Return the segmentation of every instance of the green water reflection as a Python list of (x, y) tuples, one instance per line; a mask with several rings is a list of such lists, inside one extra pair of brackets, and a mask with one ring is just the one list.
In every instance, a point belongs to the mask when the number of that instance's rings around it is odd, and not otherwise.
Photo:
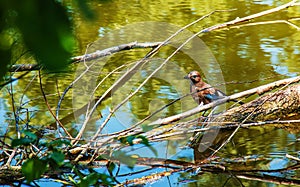
[[(229, 94), (245, 90), (280, 79), (299, 75), (300, 60), (300, 31), (285, 23), (271, 23), (252, 26), (243, 26), (206, 33), (200, 36), (216, 60), (218, 67), (210, 63), (210, 59), (204, 55), (202, 61), (205, 65), (199, 68), (198, 64), (186, 54), (179, 52), (166, 67), (145, 85), (140, 92), (120, 109), (108, 124), (103, 133), (118, 131), (133, 124), (142, 119), (158, 108), (189, 92), (189, 83), (182, 79), (184, 74), (194, 69), (201, 71), (206, 68), (205, 79), (217, 84), (219, 79), (218, 75), (221, 74), (225, 82), (238, 82), (238, 84), (226, 84), (222, 90)], [(78, 39), (78, 49), (74, 55), (80, 55), (86, 52), (86, 47), (92, 43), (87, 52), (98, 50), (128, 42), (155, 42), (152, 36), (156, 36), (162, 40), (172, 34), (173, 30), (169, 31), (158, 30), (154, 27), (147, 33), (128, 34), (129, 30), (123, 33), (121, 27), (139, 22), (154, 22), (169, 23), (181, 27), (214, 10), (229, 10), (225, 12), (218, 12), (191, 27), (189, 31), (193, 33), (212, 25), (259, 12), (282, 4), (289, 1), (243, 1), (229, 0), (197, 1), (189, 0), (176, 2), (172, 1), (127, 1), (114, 0), (105, 2), (93, 1), (89, 2), (90, 7), (96, 14), (96, 18), (92, 20), (85, 20), (76, 8), (72, 9), (72, 18), (75, 24), (74, 31)], [(300, 150), (300, 145), (297, 141), (300, 135), (290, 133), (286, 130), (257, 128), (249, 130), (240, 130), (231, 142), (218, 155), (226, 158), (239, 157), (247, 155), (278, 155), (274, 157), (281, 157), (287, 153), (294, 153)], [(14, 101), (24, 109), (23, 121), (19, 124), (25, 124), (45, 126), (55, 122), (48, 111), (41, 93), (37, 73), (34, 72), (14, 83)], [(168, 46), (161, 51), (156, 58), (143, 67), (128, 83), (100, 106), (94, 116), (95, 120), (90, 123), (84, 137), (91, 137), (104, 119), (100, 119), (100, 115), (107, 116), (110, 108), (112, 108), (131, 92), (166, 58), (174, 51), (174, 47)], [(126, 63), (129, 67), (148, 52), (148, 50), (135, 50), (129, 52), (125, 52), (97, 61), (99, 66), (85, 78), (79, 89), (84, 90), (93, 90), (95, 85), (87, 85), (93, 78), (99, 82), (110, 72)], [(49, 74), (43, 72), (43, 89), (47, 95), (48, 103), (55, 110), (60, 95), (73, 80), (79, 65), (73, 65), (70, 69), (71, 73)], [(189, 182), (177, 182), (181, 186), (195, 186), (199, 185), (214, 186), (221, 186), (228, 179), (228, 175), (221, 175), (206, 174), (198, 176), (192, 176)], [(62, 118), (85, 105), (86, 95), (77, 95), (75, 102), (71, 90), (62, 102), (60, 114)], [(14, 130), (14, 124), (9, 91), (3, 89), (1, 95), (2, 100), (1, 109), (1, 118), (7, 120), (1, 122), (10, 124)], [(174, 115), (196, 106), (190, 97), (160, 112), (160, 117)], [(300, 17), (300, 6), (260, 18), (254, 21), (282, 20)], [(160, 157), (164, 158), (165, 152), (169, 152), (169, 158), (177, 158), (181, 151), (178, 147), (184, 146), (188, 139), (184, 141), (170, 141), (170, 145), (164, 144), (158, 147)], [(125, 70), (120, 70), (102, 84), (95, 93), (94, 97), (101, 96), (104, 92)], [(84, 119), (81, 113), (78, 118), (68, 123), (68, 128), (72, 128), (75, 135)], [(244, 186), (268, 186), (268, 183), (250, 182), (244, 180)], [(179, 181), (188, 179), (190, 174), (185, 173), (180, 176), (175, 175)], [(188, 161), (192, 156), (191, 151), (182, 156)], [(240, 185), (237, 181), (229, 182), (227, 186), (233, 186)], [(158, 185), (164, 186), (169, 182), (165, 180)], [(300, 20), (290, 22), (300, 26)], [(119, 36), (115, 37), (111, 32), (119, 32)], [(100, 42), (103, 37), (108, 37), (104, 43)], [(5, 130), (4, 125), (1, 129), (2, 134)], [(135, 27), (144, 27), (141, 23)], [(23, 63), (27, 59), (23, 59), (18, 63)]]

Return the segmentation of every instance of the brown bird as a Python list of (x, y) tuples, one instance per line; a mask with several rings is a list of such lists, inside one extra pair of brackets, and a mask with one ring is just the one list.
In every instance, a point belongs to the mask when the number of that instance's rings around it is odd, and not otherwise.
[(183, 78), (191, 80), (190, 81), (190, 92), (193, 93), (192, 96), (195, 101), (199, 104), (204, 103), (202, 104), (207, 104), (213, 101), (221, 98), (225, 96), (226, 96), (226, 94), (219, 90), (204, 82), (201, 77), (200, 73), (197, 71), (191, 71), (188, 75)]

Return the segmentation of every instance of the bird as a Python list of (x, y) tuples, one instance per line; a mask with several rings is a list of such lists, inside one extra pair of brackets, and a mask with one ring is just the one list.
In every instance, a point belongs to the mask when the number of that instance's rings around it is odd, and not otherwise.
[[(198, 104), (207, 104), (224, 97), (226, 96), (226, 94), (220, 90), (213, 87), (209, 84), (203, 81), (199, 72), (194, 70), (190, 72), (183, 78), (191, 80), (190, 81), (190, 93), (191, 93), (193, 98), (196, 102)], [(232, 100), (239, 103), (240, 104), (244, 104), (243, 102), (235, 100)]]

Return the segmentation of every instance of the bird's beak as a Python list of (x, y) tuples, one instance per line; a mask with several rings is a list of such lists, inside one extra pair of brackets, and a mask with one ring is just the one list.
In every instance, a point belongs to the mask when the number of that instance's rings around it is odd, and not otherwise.
[(184, 75), (184, 79), (190, 79), (187, 74), (185, 77)]

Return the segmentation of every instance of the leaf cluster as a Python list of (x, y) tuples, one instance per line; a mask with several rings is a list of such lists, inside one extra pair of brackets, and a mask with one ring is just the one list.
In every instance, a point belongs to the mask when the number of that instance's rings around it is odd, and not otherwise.
[(42, 141), (37, 134), (28, 130), (24, 130), (21, 135), (21, 138), (17, 138), (12, 140), (11, 146), (22, 151), (26, 150), (38, 149), (38, 152), (28, 151), (27, 158), (23, 160), (21, 170), (27, 184), (35, 184), (40, 179), (46, 176), (55, 176), (54, 178), (62, 181), (67, 184), (77, 186), (106, 185), (113, 185), (114, 180), (111, 176), (106, 174), (97, 172), (92, 169), (88, 169), (89, 172), (84, 172), (84, 170), (80, 164), (72, 162), (69, 158), (68, 151), (71, 145), (70, 141), (65, 139), (59, 139), (51, 141), (45, 140), (46, 142)]

